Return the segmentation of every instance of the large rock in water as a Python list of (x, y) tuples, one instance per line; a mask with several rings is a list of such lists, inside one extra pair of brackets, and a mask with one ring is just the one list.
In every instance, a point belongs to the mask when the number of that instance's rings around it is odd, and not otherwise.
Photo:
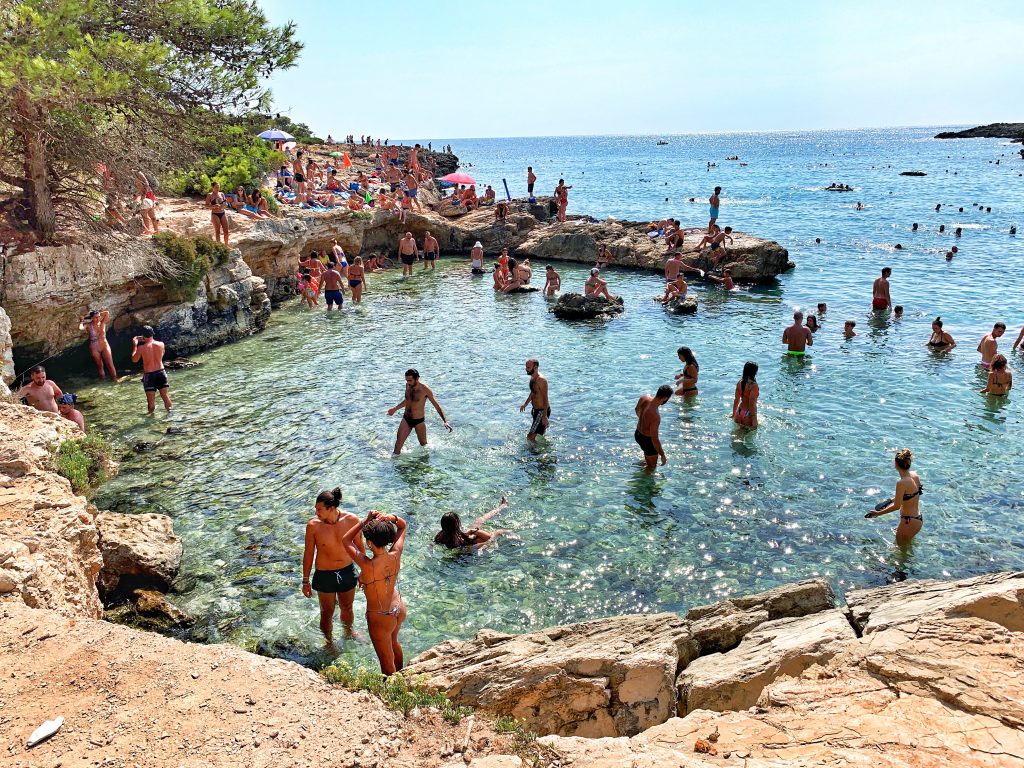
[(151, 587), (166, 592), (178, 572), (183, 550), (181, 539), (174, 535), (170, 518), (159, 514), (124, 515), (113, 513), (100, 513), (96, 518), (96, 525), (99, 531), (99, 547), (103, 560), (98, 585), (103, 595), (138, 587)]
[(674, 298), (664, 304), (664, 308), (667, 313), (675, 315), (690, 314), (696, 314), (698, 307), (698, 303), (696, 297), (692, 295), (685, 295), (687, 296)]
[(550, 310), (557, 318), (570, 320), (591, 319), (608, 319), (624, 311), (623, 298), (616, 296), (610, 300), (603, 297), (584, 296), (578, 293), (567, 293), (561, 295)]

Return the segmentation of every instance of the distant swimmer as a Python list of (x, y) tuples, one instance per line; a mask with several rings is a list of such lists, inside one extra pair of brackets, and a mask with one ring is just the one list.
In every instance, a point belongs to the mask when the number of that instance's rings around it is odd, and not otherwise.
[(592, 297), (603, 297), (610, 300), (612, 297), (608, 290), (607, 283), (601, 279), (597, 268), (592, 268), (590, 278), (586, 281), (585, 288), (585, 296)]
[(403, 267), (403, 276), (411, 276), (413, 266), (417, 260), (418, 252), (417, 244), (411, 232), (406, 232), (404, 237), (400, 240), (398, 248), (398, 254)]
[(744, 364), (741, 380), (736, 384), (732, 413), (732, 418), (736, 423), (753, 429), (758, 426), (757, 415), (757, 403), (759, 395), (759, 387), (756, 381), (756, 375), (758, 371), (758, 366), (755, 362), (749, 361)]
[(133, 337), (131, 359), (133, 363), (142, 360), (143, 364), (143, 375), (142, 382), (147, 401), (148, 413), (153, 414), (155, 410), (155, 396), (159, 392), (166, 410), (171, 411), (172, 403), (168, 393), (169, 385), (163, 362), (165, 344), (155, 339), (154, 329), (149, 325), (143, 326), (142, 335)]
[(904, 313), (904, 309), (902, 305), (896, 305), (893, 309), (893, 319), (898, 320), (902, 319)]
[(1007, 359), (1001, 353), (992, 358), (991, 365), (985, 388), (980, 391), (985, 395), (1004, 397), (1008, 395), (1012, 387), (1012, 373), (1007, 367)]
[(484, 270), (483, 269), (484, 250), (481, 241), (476, 241), (470, 252), (471, 271), (476, 274), (483, 274)]
[(709, 210), (710, 218), (708, 228), (708, 232), (711, 233), (713, 228), (716, 224), (717, 218), (719, 217), (720, 201), (720, 196), (722, 189), (720, 186), (716, 186), (713, 193), (709, 198)]
[(863, 210), (863, 206), (861, 202), (859, 200), (854, 208), (859, 211)]
[(888, 280), (892, 272), (891, 267), (884, 267), (881, 271), (881, 276), (874, 281), (872, 292), (872, 309), (876, 311), (887, 310), (891, 308), (890, 287)]
[(843, 331), (845, 339), (850, 339), (858, 335), (855, 330), (856, 322), (851, 320), (847, 320), (844, 324), (844, 331)]
[(433, 542), (449, 549), (459, 549), (476, 546), (492, 540), (504, 531), (487, 532), (481, 528), (483, 524), (508, 507), (508, 500), (503, 496), (498, 506), (476, 519), (468, 530), (463, 530), (460, 516), (454, 512), (447, 512), (442, 515), (440, 522), (441, 530), (436, 533)]
[(817, 305), (817, 313), (819, 318), (823, 318), (823, 317), (827, 312), (827, 304), (824, 302), (819, 302)]
[(660, 418), (659, 408), (671, 399), (674, 390), (668, 385), (661, 385), (655, 395), (645, 394), (640, 397), (635, 407), (635, 411), (638, 421), (634, 434), (634, 439), (643, 451), (645, 463), (647, 471), (654, 471), (660, 456), (662, 466), (666, 464), (667, 458), (660, 442), (659, 434)]
[(941, 317), (936, 317), (932, 324), (932, 334), (926, 346), (938, 350), (948, 350), (955, 347), (956, 343), (951, 335), (943, 330), (943, 323)]
[(813, 345), (813, 337), (811, 329), (803, 324), (804, 317), (802, 311), (796, 311), (793, 315), (793, 324), (785, 328), (782, 337), (782, 343), (787, 345), (787, 354), (794, 356), (804, 356), (806, 353), (806, 347)]
[[(335, 606), (340, 606), (340, 617), (346, 636), (354, 636), (353, 624), (354, 618), (353, 606), (357, 576), (352, 559), (344, 546), (343, 535), (350, 527), (360, 522), (357, 516), (339, 509), (343, 493), (339, 486), (330, 491), (322, 491), (315, 500), (315, 515), (306, 525), (302, 572), (302, 594), (311, 599), (313, 590), (317, 592), (320, 610), (320, 627), (328, 645), (333, 645), (333, 619)], [(363, 546), (362, 536), (356, 533), (356, 546)], [(310, 578), (315, 561), (315, 571)]]
[(546, 278), (543, 291), (546, 296), (553, 296), (560, 288), (561, 283), (559, 273), (556, 272), (551, 265), (547, 265), (545, 269), (546, 273)]
[(398, 410), (404, 409), (402, 420), (399, 425), (393, 454), (398, 456), (411, 431), (415, 431), (421, 446), (427, 446), (427, 432), (425, 422), (425, 405), (428, 400), (442, 419), (444, 427), (451, 433), (452, 428), (449, 424), (443, 411), (430, 388), (420, 381), (420, 375), (416, 369), (408, 369), (405, 374), (405, 395), (403, 401), (386, 412), (392, 417)]
[(736, 287), (732, 277), (731, 269), (727, 268), (723, 270), (722, 278), (709, 274), (706, 275), (707, 279), (715, 282), (721, 284), (725, 290), (732, 290)]
[(539, 360), (531, 358), (525, 362), (526, 373), (530, 377), (529, 390), (529, 395), (520, 408), (520, 412), (525, 412), (526, 406), (531, 405), (531, 424), (527, 437), (532, 443), (538, 435), (543, 436), (548, 428), (551, 411), (548, 393), (548, 381), (539, 371)]
[(1006, 327), (1004, 323), (998, 321), (994, 326), (992, 331), (984, 336), (978, 345), (977, 350), (981, 355), (980, 365), (986, 369), (990, 368), (992, 360), (998, 352), (998, 344), (997, 339), (1001, 337), (1005, 332)]
[(896, 453), (895, 466), (900, 478), (896, 485), (894, 497), (878, 504), (874, 509), (866, 514), (865, 518), (873, 518), (895, 511), (900, 512), (900, 521), (896, 530), (896, 544), (901, 547), (908, 546), (923, 526), (923, 517), (920, 511), (920, 498), (923, 492), (923, 488), (919, 475), (910, 469), (913, 457), (912, 452), (908, 449), (901, 449)]
[(675, 376), (676, 389), (675, 394), (684, 397), (695, 397), (698, 393), (697, 381), (699, 374), (699, 365), (691, 349), (682, 345), (677, 351), (677, 356), (684, 366), (682, 372)]
[(813, 315), (808, 315), (806, 319), (805, 327), (810, 330), (812, 334), (817, 332), (821, 326), (818, 325), (817, 318)]

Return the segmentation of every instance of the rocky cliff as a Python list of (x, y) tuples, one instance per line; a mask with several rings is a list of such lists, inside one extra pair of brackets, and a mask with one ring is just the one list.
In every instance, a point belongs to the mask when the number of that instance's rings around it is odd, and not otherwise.
[(1024, 140), (1024, 123), (995, 123), (959, 131), (941, 132), (934, 137), (940, 139), (975, 138), (1006, 138), (1018, 141)]

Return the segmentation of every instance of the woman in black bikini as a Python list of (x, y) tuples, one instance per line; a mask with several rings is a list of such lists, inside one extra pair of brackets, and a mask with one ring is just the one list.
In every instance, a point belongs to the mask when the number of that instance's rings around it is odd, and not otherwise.
[(699, 370), (699, 365), (690, 348), (683, 346), (678, 349), (677, 353), (680, 360), (684, 365), (682, 373), (676, 375), (675, 379), (677, 387), (675, 394), (685, 397), (694, 397), (698, 394), (697, 381)]
[(211, 210), (211, 221), (213, 225), (214, 235), (214, 240), (219, 241), (223, 233), (223, 243), (227, 246), (229, 233), (227, 214), (227, 207), (228, 201), (217, 182), (213, 182), (210, 193), (206, 197), (206, 204)]
[(927, 346), (936, 350), (949, 350), (956, 346), (956, 342), (949, 333), (943, 331), (943, 323), (940, 317), (936, 317), (932, 324), (932, 334), (927, 344)]
[(357, 304), (361, 302), (361, 297), (366, 285), (365, 272), (362, 257), (357, 255), (352, 264), (348, 266), (348, 279), (349, 285), (352, 291), (353, 302)]
[[(406, 534), (406, 521), (394, 515), (387, 515), (378, 511), (370, 511), (365, 520), (357, 522), (342, 537), (347, 552), (360, 567), (359, 584), (363, 590), (367, 605), (366, 614), (368, 631), (383, 673), (390, 676), (401, 669), (404, 664), (403, 650), (398, 639), (399, 630), (406, 617), (406, 606), (397, 588), (397, 583)], [(373, 554), (371, 559), (355, 543), (355, 537), (360, 531)]]
[(901, 449), (896, 453), (895, 465), (900, 478), (896, 485), (894, 498), (881, 503), (873, 510), (865, 515), (866, 518), (873, 518), (895, 511), (900, 511), (900, 521), (896, 531), (896, 544), (902, 548), (907, 547), (923, 526), (923, 519), (919, 507), (920, 497), (924, 489), (918, 474), (910, 469), (913, 457), (912, 452), (908, 449)]

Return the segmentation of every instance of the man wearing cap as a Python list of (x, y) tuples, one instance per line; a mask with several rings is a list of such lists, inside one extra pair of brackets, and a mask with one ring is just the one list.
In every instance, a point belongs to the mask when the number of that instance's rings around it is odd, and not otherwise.
[(476, 241), (471, 251), (471, 268), (474, 273), (479, 274), (483, 274), (483, 247), (481, 241)]
[(81, 412), (74, 407), (76, 403), (77, 399), (76, 395), (69, 393), (63, 393), (57, 401), (58, 410), (61, 416), (77, 425), (85, 433), (85, 425), (84, 418)]
[(155, 396), (158, 391), (168, 412), (172, 409), (172, 405), (168, 392), (169, 387), (166, 372), (163, 365), (163, 357), (165, 350), (165, 344), (156, 340), (154, 330), (151, 326), (145, 325), (142, 330), (142, 335), (133, 337), (131, 359), (133, 363), (142, 360), (143, 364), (143, 377), (142, 381), (147, 400), (148, 413), (153, 414), (155, 410)]
[(412, 276), (412, 266), (416, 263), (418, 252), (416, 241), (411, 232), (406, 232), (399, 244), (398, 250), (398, 254), (403, 267), (403, 276)]

